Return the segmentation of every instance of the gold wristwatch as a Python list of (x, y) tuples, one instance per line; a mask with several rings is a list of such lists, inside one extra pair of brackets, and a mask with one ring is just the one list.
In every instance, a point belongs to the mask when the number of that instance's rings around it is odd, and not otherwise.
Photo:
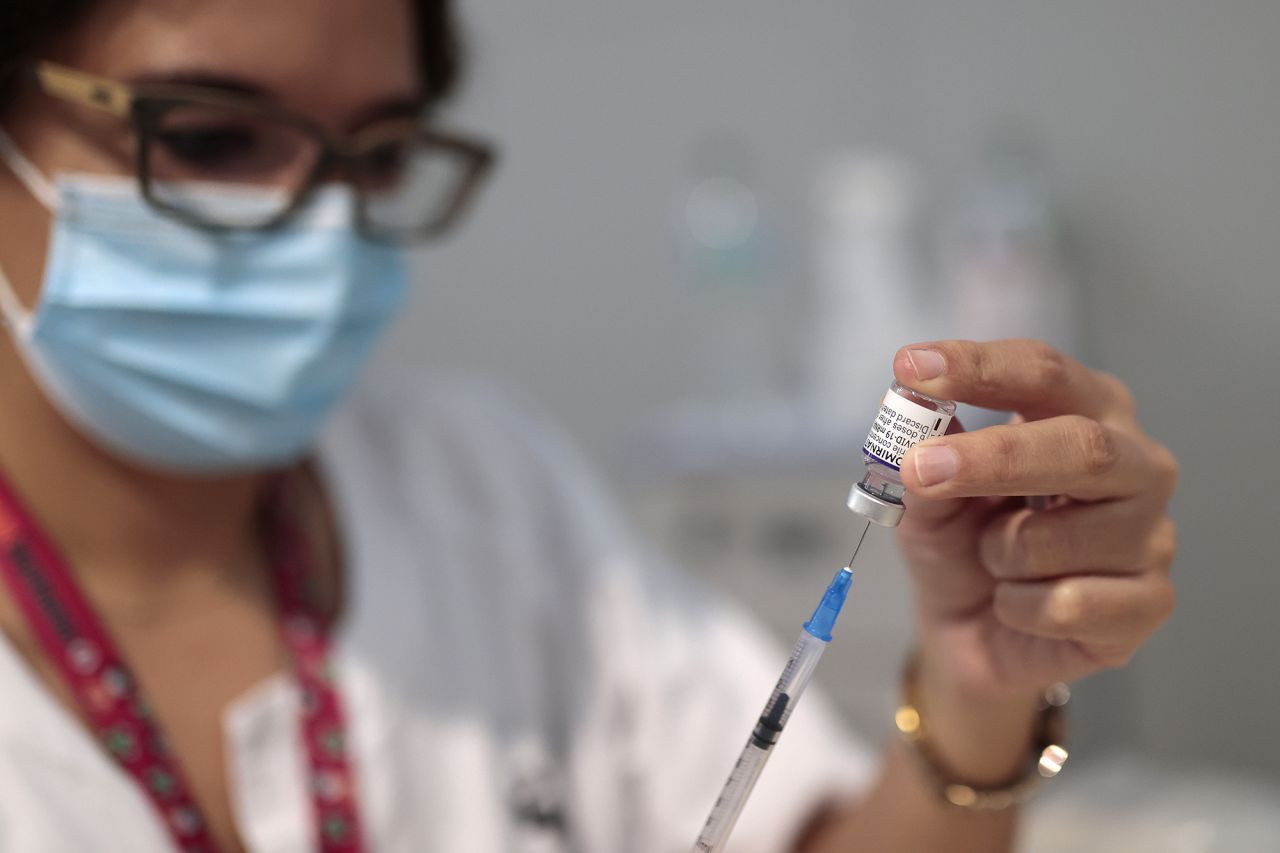
[(987, 787), (966, 783), (946, 768), (930, 742), (918, 701), (918, 654), (911, 654), (904, 667), (901, 700), (894, 719), (899, 734), (943, 801), (954, 807), (970, 811), (1001, 811), (1025, 802), (1043, 782), (1058, 775), (1069, 756), (1064, 746), (1065, 716), (1063, 708), (1071, 696), (1069, 688), (1060, 682), (1043, 691), (1031, 747), (1026, 764), (1016, 775), (1003, 784)]

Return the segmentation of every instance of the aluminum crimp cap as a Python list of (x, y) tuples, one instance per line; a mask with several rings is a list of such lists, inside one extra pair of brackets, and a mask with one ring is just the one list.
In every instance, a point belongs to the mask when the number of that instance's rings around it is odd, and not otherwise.
[(849, 509), (870, 521), (884, 527), (897, 527), (905, 512), (903, 504), (878, 497), (867, 490), (859, 483), (855, 483), (850, 492), (847, 503)]

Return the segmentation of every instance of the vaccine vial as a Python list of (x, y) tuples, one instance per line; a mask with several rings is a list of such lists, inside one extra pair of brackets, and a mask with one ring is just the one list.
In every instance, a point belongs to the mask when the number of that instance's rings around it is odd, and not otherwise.
[(847, 506), (854, 512), (879, 525), (893, 527), (898, 525), (904, 512), (902, 500), (905, 491), (900, 474), (902, 459), (909, 449), (928, 438), (945, 434), (956, 410), (956, 402), (937, 399), (908, 388), (894, 381), (886, 393), (863, 447), (865, 474), (851, 489)]

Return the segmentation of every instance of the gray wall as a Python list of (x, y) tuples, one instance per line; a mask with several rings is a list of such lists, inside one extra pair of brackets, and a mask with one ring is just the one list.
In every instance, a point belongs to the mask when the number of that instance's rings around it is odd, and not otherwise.
[(421, 292), (384, 361), (393, 371), (421, 365), (495, 375), (523, 388), (580, 438), (606, 469), (630, 423), (694, 390), (689, 368), (711, 318), (689, 309), (672, 286), (666, 215), (691, 144), (708, 131), (730, 127), (755, 146), (758, 186), (777, 219), (777, 276), (804, 287), (807, 186), (827, 151), (868, 143), (901, 151), (920, 162), (933, 190), (943, 191), (967, 168), (983, 128), (1003, 114), (1021, 115), (1042, 133), (1070, 213), (1076, 269), (1087, 288), (1087, 335), (1093, 362), (1131, 382), (1146, 422), (1184, 461), (1184, 480), (1174, 508), (1184, 538), (1176, 572), (1181, 594), (1177, 616), (1123, 678), (1104, 678), (1099, 701), (1120, 740), (1179, 758), (1238, 763), (1280, 771), (1280, 740), (1272, 736), (1280, 687), (1274, 612), (1280, 591), (1273, 535), (1279, 463), (1270, 432), (1280, 410), (1280, 292), (1275, 279), (1280, 266), (1280, 2), (1225, 2), (1017, 2), (993, 0), (762, 3), (742, 0), (647, 0), (641, 3), (464, 1), (475, 67), (456, 120), (499, 137), (506, 151), (500, 174), (464, 234), (420, 258)]

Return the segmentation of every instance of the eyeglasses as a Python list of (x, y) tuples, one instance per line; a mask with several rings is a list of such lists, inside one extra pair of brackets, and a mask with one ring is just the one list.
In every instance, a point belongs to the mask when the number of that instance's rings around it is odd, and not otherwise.
[[(338, 174), (355, 189), (357, 227), (364, 236), (382, 242), (404, 242), (437, 237), (457, 222), (492, 166), (495, 154), (488, 144), (431, 128), (416, 116), (376, 121), (344, 138), (261, 97), (184, 84), (152, 83), (128, 85), (49, 62), (33, 65), (33, 80), (46, 95), (103, 111), (130, 121), (136, 135), (136, 170), (142, 197), (158, 211), (198, 227), (215, 231), (266, 230), (285, 224), (306, 202), (318, 185)], [(252, 194), (253, 204), (217, 205), (192, 188), (212, 184), (249, 185), (273, 191)]]

